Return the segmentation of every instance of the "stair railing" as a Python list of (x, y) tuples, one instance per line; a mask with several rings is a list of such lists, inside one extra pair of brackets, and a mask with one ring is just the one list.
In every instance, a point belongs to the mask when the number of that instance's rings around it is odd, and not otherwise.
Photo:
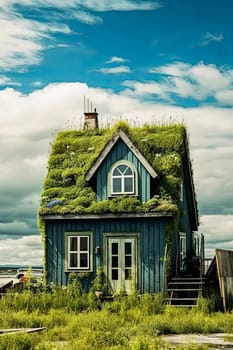
[(166, 242), (164, 251), (163, 266), (163, 285), (164, 295), (166, 298), (167, 292), (167, 283), (168, 285), (167, 277), (168, 279), (167, 274), (167, 266), (168, 268), (167, 263), (167, 244)]
[(200, 262), (200, 279), (202, 288), (202, 292), (200, 293), (203, 293), (203, 277), (205, 273), (205, 263), (204, 246), (204, 236), (201, 232), (200, 241), (200, 252), (199, 256)]

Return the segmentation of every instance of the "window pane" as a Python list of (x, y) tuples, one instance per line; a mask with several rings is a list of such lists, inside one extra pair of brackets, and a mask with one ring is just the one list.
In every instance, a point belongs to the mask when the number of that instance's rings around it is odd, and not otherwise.
[(80, 253), (80, 268), (88, 268), (88, 254), (86, 253)]
[(121, 174), (121, 173), (118, 168), (117, 166), (113, 171), (113, 176), (120, 176)]
[(112, 243), (112, 253), (113, 255), (117, 255), (118, 253), (118, 243)]
[(132, 265), (132, 258), (129, 254), (129, 256), (125, 256), (125, 267), (131, 267)]
[(124, 175), (133, 175), (132, 169), (129, 167), (128, 167), (125, 172)]
[(132, 274), (132, 273), (131, 269), (125, 269), (125, 280), (131, 280)]
[(80, 251), (87, 251), (88, 249), (88, 237), (80, 237)]
[(112, 269), (112, 280), (118, 280), (118, 269)]
[(113, 193), (121, 193), (121, 181), (123, 181), (119, 178), (113, 178)]
[(120, 170), (118, 171), (122, 174), (123, 174), (125, 170), (126, 170), (128, 166), (124, 165), (126, 164), (122, 164), (120, 165), (116, 168)]
[(112, 267), (118, 267), (118, 256), (112, 256)]
[(129, 192), (132, 193), (133, 191), (133, 178), (125, 178), (124, 181), (124, 192), (129, 193)]
[(131, 250), (132, 246), (131, 242), (126, 242), (125, 245), (125, 254), (131, 254), (132, 252), (132, 248)]
[(77, 266), (77, 254), (75, 253), (71, 253), (70, 256), (70, 267), (72, 268), (76, 268)]
[(77, 251), (77, 237), (69, 237), (70, 241), (70, 251)]

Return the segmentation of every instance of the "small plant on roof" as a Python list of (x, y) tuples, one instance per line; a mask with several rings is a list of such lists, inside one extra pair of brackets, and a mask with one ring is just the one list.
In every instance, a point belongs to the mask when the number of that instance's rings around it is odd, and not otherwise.
[(127, 122), (123, 120), (120, 120), (114, 125), (113, 129), (113, 133), (114, 131), (116, 132), (120, 130), (124, 131), (127, 135), (129, 132), (129, 128), (130, 128), (128, 123)]

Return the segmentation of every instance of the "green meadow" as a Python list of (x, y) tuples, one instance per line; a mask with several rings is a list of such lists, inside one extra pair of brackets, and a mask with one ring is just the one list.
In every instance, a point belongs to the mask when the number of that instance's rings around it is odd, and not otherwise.
[[(54, 286), (50, 292), (42, 291), (38, 292), (27, 290), (22, 293), (10, 293), (0, 298), (0, 319), (1, 329), (18, 328), (29, 328), (46, 327), (42, 332), (34, 333), (6, 334), (0, 336), (0, 349), (18, 350), (39, 349), (64, 349), (95, 350), (99, 349), (114, 350), (141, 350), (164, 349), (174, 349), (174, 345), (169, 345), (163, 341), (163, 335), (169, 334), (192, 333), (224, 333), (233, 334), (233, 312), (224, 313), (216, 310), (216, 300), (212, 297), (206, 299), (200, 298), (196, 307), (192, 309), (176, 308), (165, 304), (162, 295), (136, 294), (128, 296), (120, 295), (115, 297), (113, 301), (102, 301), (96, 298), (94, 292), (84, 293), (77, 281), (65, 288)], [(208, 346), (187, 344), (176, 346), (177, 349), (207, 349)]]

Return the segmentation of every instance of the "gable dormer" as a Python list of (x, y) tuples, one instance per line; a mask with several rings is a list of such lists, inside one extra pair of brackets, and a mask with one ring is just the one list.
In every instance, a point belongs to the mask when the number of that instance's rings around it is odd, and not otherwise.
[(97, 197), (97, 201), (105, 200), (112, 197), (123, 195), (134, 196), (139, 198), (143, 202), (148, 201), (151, 197), (151, 179), (155, 179), (158, 176), (156, 172), (126, 134), (120, 129), (109, 141), (86, 175), (86, 181), (93, 183), (96, 189)]

